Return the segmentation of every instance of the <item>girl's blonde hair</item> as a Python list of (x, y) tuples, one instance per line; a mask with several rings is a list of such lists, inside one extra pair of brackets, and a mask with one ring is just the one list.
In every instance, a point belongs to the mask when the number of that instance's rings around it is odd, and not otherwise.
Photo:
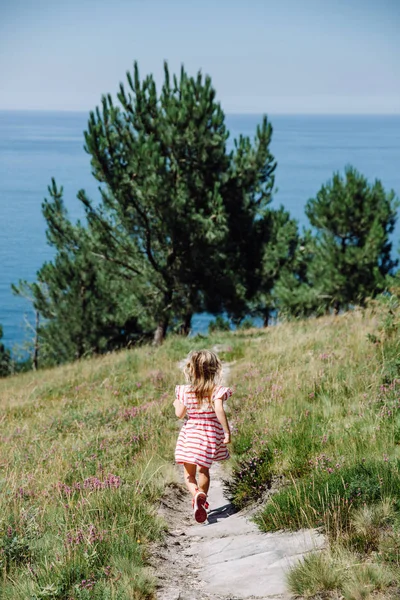
[(203, 407), (212, 405), (212, 396), (215, 386), (219, 383), (222, 370), (222, 363), (215, 352), (208, 350), (191, 351), (187, 359), (184, 371), (186, 378), (190, 382), (192, 389), (195, 393), (198, 405)]

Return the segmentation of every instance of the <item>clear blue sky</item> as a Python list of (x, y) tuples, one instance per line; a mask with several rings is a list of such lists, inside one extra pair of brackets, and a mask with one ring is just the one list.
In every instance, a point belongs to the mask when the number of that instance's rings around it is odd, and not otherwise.
[(0, 109), (89, 110), (98, 105), (102, 93), (115, 93), (134, 59), (138, 60), (142, 76), (150, 72), (161, 82), (163, 60), (168, 59), (171, 69), (178, 70), (181, 63), (193, 74), (200, 69), (211, 76), (225, 112), (282, 113), (400, 113), (400, 0), (0, 0)]

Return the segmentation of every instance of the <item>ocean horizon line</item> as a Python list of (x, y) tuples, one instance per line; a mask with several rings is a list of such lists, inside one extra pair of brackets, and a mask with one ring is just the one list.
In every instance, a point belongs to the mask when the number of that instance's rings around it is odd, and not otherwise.
[[(365, 117), (400, 117), (400, 112), (384, 112), (380, 113), (376, 112), (293, 112), (253, 112), (247, 111), (243, 112), (231, 111), (224, 111), (226, 116), (250, 116), (259, 116), (268, 115), (272, 116), (293, 117)], [(18, 108), (0, 108), (0, 113), (41, 114), (87, 114), (93, 111), (94, 109), (56, 109)]]

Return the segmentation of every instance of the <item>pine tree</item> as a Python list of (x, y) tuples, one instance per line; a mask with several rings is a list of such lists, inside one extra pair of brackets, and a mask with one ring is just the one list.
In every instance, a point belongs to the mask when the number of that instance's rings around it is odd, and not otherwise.
[(4, 344), (1, 341), (3, 337), (3, 330), (0, 324), (0, 377), (5, 377), (10, 374), (11, 370), (11, 355), (9, 350), (5, 348)]
[[(86, 209), (87, 227), (69, 221), (62, 199), (62, 192), (53, 181), (49, 189), (51, 200), (44, 203), (43, 212), (48, 225), (47, 238), (56, 253), (54, 259), (39, 270), (37, 282), (28, 287), (34, 298), (34, 307), (42, 317), (40, 331), (42, 359), (58, 362), (113, 348), (144, 335), (153, 327), (155, 343), (162, 340), (169, 324), (188, 333), (193, 312), (207, 310), (217, 313), (225, 309), (239, 321), (256, 302), (258, 310), (269, 311), (259, 291), (269, 295), (287, 250), (273, 249), (271, 244), (278, 243), (279, 214), (269, 208), (274, 182), (275, 161), (269, 149), (273, 129), (265, 117), (256, 132), (254, 141), (241, 135), (230, 152), (225, 148), (228, 135), (224, 115), (208, 77), (189, 78), (182, 67), (179, 79), (174, 76), (172, 82), (165, 64), (165, 80), (159, 96), (152, 76), (141, 81), (136, 63), (133, 77), (128, 73), (128, 93), (121, 84), (118, 107), (109, 95), (102, 99), (102, 107), (91, 114), (85, 138), (87, 152), (91, 154), (93, 173), (100, 183), (101, 201), (93, 203), (82, 190), (77, 194)], [(267, 259), (265, 249), (269, 243), (271, 257)], [(22, 292), (26, 281), (15, 290)]]
[(316, 316), (324, 312), (327, 299), (323, 292), (320, 285), (320, 281), (313, 279), (313, 270), (311, 266), (314, 258), (314, 239), (310, 230), (304, 230), (302, 235), (298, 235), (295, 244), (291, 257), (280, 271), (279, 276), (273, 290), (273, 296), (276, 309), (280, 317), (299, 318), (307, 317), (312, 315)]
[(18, 286), (14, 286), (14, 291), (22, 295), (31, 295), (35, 309), (42, 317), (42, 324), (39, 330), (41, 364), (56, 364), (73, 360), (95, 353), (100, 353), (124, 346), (144, 336), (144, 331), (140, 324), (144, 319), (140, 312), (140, 304), (127, 299), (126, 281), (119, 271), (117, 276), (111, 264), (98, 256), (95, 251), (95, 244), (90, 230), (78, 223), (74, 226), (70, 221), (62, 199), (63, 189), (58, 189), (53, 179), (52, 185), (49, 189), (51, 199), (43, 202), (43, 213), (47, 223), (46, 235), (49, 243), (55, 250), (55, 259), (44, 264), (37, 273), (37, 281), (32, 284), (20, 282)]
[(268, 240), (264, 245), (264, 251), (262, 265), (260, 272), (260, 277), (259, 290), (256, 297), (258, 302), (256, 309), (256, 313), (260, 314), (263, 318), (265, 327), (269, 321), (270, 315), (277, 310), (276, 298), (274, 292), (276, 286), (283, 272), (292, 271), (297, 248), (299, 244), (298, 224), (282, 206), (279, 210), (275, 211), (270, 210), (267, 221)]
[(310, 266), (312, 279), (317, 282), (326, 298), (325, 304), (326, 308), (333, 307), (335, 312), (355, 304), (363, 304), (367, 297), (375, 295), (384, 289), (386, 275), (391, 272), (398, 262), (392, 260), (390, 235), (394, 230), (398, 202), (393, 191), (386, 193), (379, 179), (372, 184), (354, 168), (347, 167), (343, 178), (339, 173), (335, 173), (332, 180), (322, 187), (315, 199), (310, 199), (306, 206), (306, 214), (316, 232), (314, 252), (314, 258)]
[(257, 131), (254, 146), (247, 137), (241, 137), (231, 153), (226, 151), (227, 131), (222, 110), (215, 97), (209, 76), (189, 77), (182, 67), (179, 80), (175, 75), (172, 80), (165, 64), (165, 79), (159, 96), (152, 75), (140, 81), (138, 66), (135, 62), (133, 77), (127, 73), (129, 92), (121, 85), (119, 96), (120, 106), (115, 106), (110, 95), (102, 99), (102, 108), (91, 114), (85, 138), (87, 151), (91, 154), (93, 174), (102, 184), (100, 206), (95, 207), (82, 190), (79, 195), (86, 208), (88, 221), (101, 244), (98, 252), (154, 290), (146, 307), (156, 318), (155, 342), (161, 342), (172, 319), (182, 321), (184, 331), (189, 329), (192, 312), (204, 309), (220, 310), (230, 296), (235, 298), (234, 304), (244, 306), (249, 268), (258, 268), (257, 261), (261, 260), (264, 237), (261, 221), (270, 200), (275, 164), (268, 148), (272, 130), (265, 118)]
[(269, 149), (272, 136), (272, 127), (265, 116), (261, 124), (257, 128), (255, 138), (252, 142), (248, 136), (241, 136), (235, 141), (227, 177), (222, 187), (222, 194), (227, 217), (227, 234), (224, 241), (225, 252), (220, 256), (222, 261), (218, 269), (218, 285), (212, 294), (206, 294), (206, 307), (212, 312), (216, 312), (222, 307), (237, 324), (249, 313), (259, 314), (261, 305), (264, 313), (262, 293), (269, 293), (271, 281), (264, 277), (264, 265), (267, 246), (271, 247), (275, 242), (275, 224), (279, 218), (278, 213), (269, 207), (272, 197), (276, 163)]

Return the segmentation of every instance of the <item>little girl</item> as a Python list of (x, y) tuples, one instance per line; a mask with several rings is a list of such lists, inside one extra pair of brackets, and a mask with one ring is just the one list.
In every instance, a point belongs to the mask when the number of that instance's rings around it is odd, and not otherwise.
[(189, 384), (175, 386), (176, 398), (174, 402), (175, 411), (177, 418), (183, 418), (187, 415), (188, 419), (180, 431), (175, 452), (176, 463), (183, 464), (185, 482), (192, 496), (192, 504), (196, 521), (202, 524), (207, 518), (207, 495), (210, 483), (210, 477), (209, 470), (213, 461), (221, 461), (229, 458), (229, 454), (226, 444), (230, 443), (230, 431), (223, 404), (225, 400), (231, 396), (232, 392), (229, 388), (219, 385), (222, 368), (221, 362), (214, 352), (208, 350), (192, 351), (188, 357), (184, 372)]

